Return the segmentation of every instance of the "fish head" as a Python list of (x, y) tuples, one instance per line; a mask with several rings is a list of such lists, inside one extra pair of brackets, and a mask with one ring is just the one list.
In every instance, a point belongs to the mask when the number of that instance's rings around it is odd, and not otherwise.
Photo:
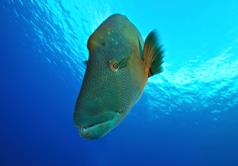
[(115, 127), (127, 114), (140, 95), (143, 88), (140, 86), (139, 79), (135, 77), (135, 70), (133, 64), (134, 63), (133, 55), (139, 53), (135, 51), (138, 50), (130, 39), (125, 24), (130, 24), (126, 22), (124, 17), (116, 16), (108, 19), (92, 34), (88, 41), (89, 57), (86, 70), (74, 114), (74, 121), (79, 130), (81, 136), (88, 139), (98, 139), (105, 135)]

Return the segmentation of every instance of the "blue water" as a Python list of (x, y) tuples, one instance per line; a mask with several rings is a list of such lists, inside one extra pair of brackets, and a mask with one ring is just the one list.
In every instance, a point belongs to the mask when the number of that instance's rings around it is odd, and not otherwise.
[[(98, 0), (2, 0), (0, 4), (0, 138), (0, 166), (76, 166), (119, 166), (123, 165), (154, 166), (238, 166), (238, 20), (238, 3), (234, 0), (207, 1), (203, 0), (183, 0), (179, 1), (171, 0), (130, 0), (126, 1)], [(83, 62), (89, 56), (86, 47), (87, 38), (103, 20), (113, 13), (121, 13), (126, 15), (140, 30), (144, 38), (154, 28), (159, 30), (165, 54), (164, 72), (158, 76), (151, 78), (140, 100), (121, 124), (105, 137), (97, 141), (89, 141), (80, 137), (73, 123), (73, 115), (74, 107), (80, 88), (85, 70)]]

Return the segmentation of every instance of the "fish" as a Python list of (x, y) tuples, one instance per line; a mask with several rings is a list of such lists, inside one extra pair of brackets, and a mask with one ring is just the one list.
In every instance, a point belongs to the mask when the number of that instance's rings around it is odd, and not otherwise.
[(139, 31), (136, 27), (125, 15), (117, 14), (113, 14), (106, 19), (92, 34), (87, 41), (87, 46), (89, 53), (89, 59), (85, 62), (86, 68), (81, 88), (76, 103), (73, 117), (75, 125), (79, 130), (79, 134), (86, 139), (93, 140), (101, 138), (105, 136), (123, 120), (140, 98), (149, 78), (162, 72), (163, 56), (163, 49), (159, 42), (159, 36), (157, 30), (152, 30), (148, 35), (144, 42)]

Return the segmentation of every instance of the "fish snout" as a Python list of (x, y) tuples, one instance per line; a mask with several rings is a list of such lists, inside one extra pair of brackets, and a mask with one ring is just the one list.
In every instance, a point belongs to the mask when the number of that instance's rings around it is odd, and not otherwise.
[[(108, 133), (110, 131), (119, 123), (120, 119), (120, 114), (121, 113), (109, 111), (111, 112), (104, 112), (97, 115), (96, 114), (96, 118), (94, 117), (90, 117), (91, 121), (86, 126), (85, 124), (79, 127), (80, 128), (79, 131), (81, 136), (87, 139), (98, 139), (102, 137)], [(95, 121), (92, 121), (92, 119), (95, 119)]]

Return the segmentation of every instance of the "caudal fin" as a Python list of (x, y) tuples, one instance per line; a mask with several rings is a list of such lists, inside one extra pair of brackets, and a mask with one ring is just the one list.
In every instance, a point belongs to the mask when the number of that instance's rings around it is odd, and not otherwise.
[(159, 40), (158, 33), (154, 30), (150, 32), (145, 41), (143, 54), (143, 58), (145, 65), (145, 71), (147, 72), (148, 76), (149, 77), (162, 72), (163, 55), (163, 51), (161, 45), (160, 46)]

